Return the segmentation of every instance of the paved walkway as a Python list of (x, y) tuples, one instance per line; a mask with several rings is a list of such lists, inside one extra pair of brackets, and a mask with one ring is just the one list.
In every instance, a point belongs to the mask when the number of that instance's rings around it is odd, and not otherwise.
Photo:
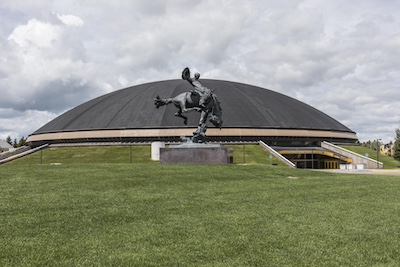
[(353, 170), (320, 170), (323, 171), (332, 172), (336, 173), (351, 174), (365, 174), (384, 175), (391, 175), (400, 176), (400, 169), (358, 169), (360, 170), (355, 169)]
[(392, 175), (399, 175), (400, 177), (400, 169), (377, 169), (375, 170), (371, 170), (373, 174)]

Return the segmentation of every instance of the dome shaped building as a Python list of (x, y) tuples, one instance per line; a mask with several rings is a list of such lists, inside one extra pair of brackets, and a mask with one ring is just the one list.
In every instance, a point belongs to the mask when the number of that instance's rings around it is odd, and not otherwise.
[[(163, 106), (157, 109), (154, 104), (154, 99), (158, 95), (162, 98), (168, 98), (193, 89), (189, 83), (183, 80), (168, 80), (134, 86), (109, 93), (84, 103), (66, 112), (48, 123), (29, 136), (27, 142), (33, 147), (41, 144), (95, 142), (146, 142), (161, 141), (172, 142), (179, 141), (181, 136), (191, 136), (199, 121), (200, 114), (196, 112), (187, 113), (188, 121), (186, 126), (181, 118), (174, 116), (178, 109), (173, 105)], [(354, 143), (357, 139), (356, 134), (351, 130), (336, 120), (322, 112), (298, 100), (270, 90), (250, 85), (226, 81), (202, 79), (202, 83), (213, 90), (221, 103), (223, 124), (221, 129), (213, 127), (210, 122), (206, 133), (211, 142), (256, 142), (261, 140), (268, 144), (278, 146), (302, 146), (325, 141), (345, 143)]]

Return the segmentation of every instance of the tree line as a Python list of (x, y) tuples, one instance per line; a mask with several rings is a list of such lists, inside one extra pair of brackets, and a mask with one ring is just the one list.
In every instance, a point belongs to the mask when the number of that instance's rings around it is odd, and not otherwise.
[[(391, 154), (393, 157), (395, 159), (399, 161), (400, 161), (400, 128), (397, 128), (395, 131), (396, 135), (394, 143), (392, 141), (388, 144), (391, 148)], [(382, 144), (378, 141), (380, 140), (372, 140), (374, 141), (369, 141), (361, 143), (359, 144), (362, 146), (367, 147), (373, 150), (375, 150), (379, 149)]]
[(25, 137), (21, 137), (18, 141), (15, 137), (13, 141), (10, 136), (8, 136), (5, 141), (9, 144), (15, 148), (21, 147), (25, 145), (26, 145), (26, 139)]

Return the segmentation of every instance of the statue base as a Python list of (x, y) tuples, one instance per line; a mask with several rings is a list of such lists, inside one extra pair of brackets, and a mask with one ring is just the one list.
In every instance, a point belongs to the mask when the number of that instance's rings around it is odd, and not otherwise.
[(185, 143), (181, 145), (171, 146), (168, 148), (160, 148), (160, 162), (163, 164), (226, 164), (233, 163), (233, 149), (224, 147), (222, 145), (210, 144)]

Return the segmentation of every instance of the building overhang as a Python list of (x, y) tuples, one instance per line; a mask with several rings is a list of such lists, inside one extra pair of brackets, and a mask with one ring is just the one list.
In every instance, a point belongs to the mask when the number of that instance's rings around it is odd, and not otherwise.
[[(196, 129), (197, 128), (169, 128), (165, 129), (120, 129), (98, 130), (92, 130), (70, 131), (50, 133), (42, 133), (30, 135), (27, 139), (27, 143), (48, 142), (63, 142), (63, 140), (71, 140), (110, 139), (123, 139), (146, 138), (161, 138), (185, 136), (191, 136)], [(216, 128), (209, 128), (207, 131), (207, 137), (238, 137), (236, 138), (243, 137), (277, 137), (300, 138), (307, 139), (305, 138), (330, 139), (357, 140), (356, 134), (352, 132), (345, 132), (325, 130), (299, 129), (273, 129), (251, 128), (224, 128), (220, 129)]]

